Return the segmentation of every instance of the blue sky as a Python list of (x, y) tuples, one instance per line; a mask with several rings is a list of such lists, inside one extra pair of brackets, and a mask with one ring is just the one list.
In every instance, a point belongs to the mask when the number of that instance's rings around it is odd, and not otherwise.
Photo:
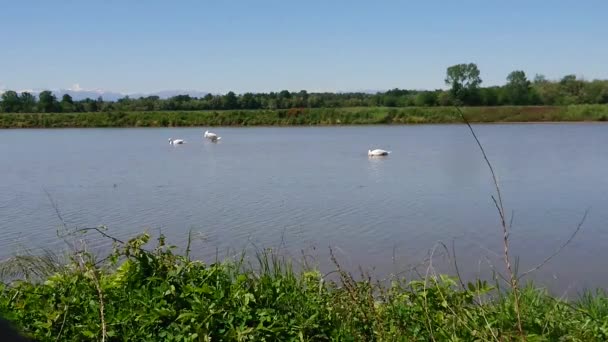
[(476, 62), (485, 85), (502, 84), (510, 70), (523, 69), (531, 78), (536, 72), (555, 79), (571, 72), (589, 79), (608, 78), (608, 1), (466, 1), (292, 1), (288, 0), (276, 1), (134, 1), (28, 1), (0, 0), (0, 89), (55, 89), (66, 88), (102, 89), (128, 93), (149, 92), (171, 89), (189, 89), (214, 92), (276, 91), (281, 89), (319, 91), (379, 90), (393, 88), (433, 89), (442, 87), (446, 66), (463, 62)]

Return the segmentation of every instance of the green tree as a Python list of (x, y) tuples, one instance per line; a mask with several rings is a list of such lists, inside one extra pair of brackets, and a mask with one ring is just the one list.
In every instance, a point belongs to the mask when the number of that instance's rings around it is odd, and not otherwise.
[(223, 96), (222, 100), (223, 108), (226, 109), (237, 109), (238, 107), (238, 100), (235, 93), (231, 91), (230, 91), (225, 95)]
[(149, 111), (156, 110), (160, 109), (159, 100), (160, 100), (159, 96), (148, 96), (142, 100), (142, 104), (144, 109)]
[(39, 111), (46, 113), (54, 112), (58, 112), (59, 110), (59, 103), (58, 103), (55, 95), (50, 91), (46, 90), (47, 91), (42, 91), (39, 95)]
[(282, 98), (287, 99), (291, 98), (291, 93), (287, 90), (283, 90), (279, 93), (279, 97)]
[(537, 95), (539, 99), (538, 103), (545, 105), (555, 105), (560, 103), (562, 96), (560, 93), (560, 85), (554, 82), (543, 81), (539, 82), (534, 81), (533, 88), (533, 94)]
[(16, 91), (8, 90), (3, 93), (0, 98), (1, 98), (0, 107), (1, 111), (6, 113), (13, 112), (20, 112), (21, 104), (19, 96)]
[(505, 87), (506, 95), (509, 104), (520, 105), (524, 105), (529, 103), (530, 97), (530, 82), (527, 78), (525, 72), (520, 70), (517, 70), (510, 73), (507, 77), (507, 83)]
[(240, 107), (244, 109), (258, 109), (259, 107), (259, 103), (253, 93), (245, 93), (240, 99)]
[(99, 96), (96, 101), (96, 105), (97, 111), (101, 111), (103, 109), (104, 105), (104, 101), (102, 97), (103, 96)]
[(577, 79), (576, 75), (571, 74), (565, 76), (561, 79), (559, 83), (561, 92), (560, 100), (560, 104), (567, 105), (581, 103), (581, 95), (584, 85), (584, 81)]
[(101, 111), (104, 112), (110, 112), (116, 109), (115, 107), (115, 103), (113, 102), (107, 101), (109, 102), (104, 102), (101, 108)]
[(316, 108), (323, 107), (324, 105), (324, 101), (322, 97), (316, 94), (313, 94), (308, 97), (307, 103), (308, 107)]
[(442, 91), (438, 94), (437, 98), (437, 102), (439, 106), (448, 106), (453, 105), (453, 101), (452, 96), (449, 91)]
[(472, 63), (466, 64), (459, 64), (451, 66), (447, 68), (445, 83), (451, 87), (450, 92), (453, 98), (465, 104), (477, 104), (479, 98), (478, 90), (481, 83), (480, 72), (476, 64)]
[(494, 106), (499, 105), (501, 94), (501, 88), (499, 87), (489, 87), (485, 88), (480, 88), (479, 92), (480, 94), (480, 104), (481, 104), (485, 106)]
[(37, 101), (35, 96), (28, 92), (23, 92), (20, 94), (21, 112), (30, 113), (31, 113), (35, 112), (36, 108)]
[(83, 109), (86, 112), (97, 112), (98, 110), (97, 103), (95, 100), (88, 98), (84, 99), (86, 100), (81, 101)]
[(584, 103), (598, 103), (603, 104), (608, 103), (608, 81), (604, 80), (593, 80), (593, 81), (585, 83), (581, 96), (581, 101)]
[(437, 93), (433, 91), (420, 91), (416, 96), (414, 101), (416, 106), (435, 106), (437, 102)]
[(388, 95), (383, 97), (383, 105), (387, 107), (397, 107), (398, 103), (398, 97), (393, 95)]
[(543, 90), (549, 82), (544, 75), (540, 74), (535, 74), (531, 87), (530, 92), (530, 104), (536, 105), (547, 104), (546, 100), (543, 96)]
[(72, 97), (68, 94), (64, 94), (60, 103), (61, 112), (67, 113), (75, 111), (74, 110), (74, 103)]

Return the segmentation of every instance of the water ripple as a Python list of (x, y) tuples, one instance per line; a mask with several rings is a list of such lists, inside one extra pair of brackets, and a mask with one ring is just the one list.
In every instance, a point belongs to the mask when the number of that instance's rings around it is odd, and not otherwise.
[[(459, 256), (462, 265), (476, 265), (485, 249), (501, 248), (497, 217), (490, 198), (493, 191), (487, 170), (472, 140), (460, 126), (373, 127), (337, 128), (218, 128), (224, 137), (222, 144), (205, 144), (200, 137), (200, 129), (23, 130), (0, 133), (0, 155), (11, 163), (0, 163), (0, 258), (14, 253), (19, 246), (62, 248), (66, 245), (56, 236), (61, 223), (44, 191), (49, 192), (69, 228), (107, 225), (112, 235), (125, 239), (146, 229), (156, 236), (161, 230), (174, 244), (185, 244), (190, 228), (204, 236), (193, 250), (193, 255), (213, 259), (217, 250), (282, 244), (292, 254), (315, 245), (319, 260), (327, 259), (327, 246), (337, 246), (351, 264), (378, 265), (377, 272), (393, 272), (398, 267), (417, 262), (438, 241), (461, 241)], [(605, 125), (482, 125), (475, 127), (484, 142), (502, 182), (506, 204), (517, 214), (513, 235), (523, 259), (541, 260), (572, 229), (572, 219), (593, 205), (593, 211), (579, 237), (559, 270), (550, 269), (565, 280), (581, 273), (576, 262), (586, 262), (588, 284), (600, 285), (607, 281), (602, 261), (608, 254), (602, 243), (608, 235), (603, 226), (608, 219), (605, 169), (608, 165), (607, 155), (600, 147), (608, 143)], [(368, 158), (365, 152), (373, 145), (394, 151), (388, 158)], [(172, 149), (165, 143), (168, 136), (181, 136), (192, 143)], [(110, 241), (92, 238), (90, 247), (101, 250), (110, 246)], [(5, 148), (7, 139), (17, 136), (22, 143), (19, 150)], [(386, 264), (395, 257), (400, 265)]]

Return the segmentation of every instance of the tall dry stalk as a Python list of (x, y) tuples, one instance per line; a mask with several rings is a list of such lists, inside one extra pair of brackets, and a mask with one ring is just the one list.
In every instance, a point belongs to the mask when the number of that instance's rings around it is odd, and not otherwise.
[(517, 319), (517, 323), (518, 331), (523, 341), (525, 341), (525, 336), (522, 325), (521, 318), (520, 301), (518, 279), (513, 271), (513, 268), (510, 260), (509, 235), (509, 225), (507, 225), (505, 212), (500, 187), (493, 167), (487, 156), (484, 148), (477, 136), (471, 125), (460, 108), (456, 106), (456, 109), (469, 129), (477, 144), (490, 171), (497, 196), (492, 195), (491, 197), (496, 207), (500, 217), (500, 223), (503, 231), (504, 261), (506, 269), (508, 274), (510, 286), (513, 292), (514, 300), (514, 307)]

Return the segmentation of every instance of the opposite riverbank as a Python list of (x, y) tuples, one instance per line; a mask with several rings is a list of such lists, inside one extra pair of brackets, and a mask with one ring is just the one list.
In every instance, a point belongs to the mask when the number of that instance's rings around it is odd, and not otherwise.
[(115, 251), (106, 258), (99, 258), (85, 251), (74, 252), (63, 262), (52, 255), (15, 257), (0, 265), (0, 313), (26, 334), (40, 341), (350, 341), (597, 341), (608, 340), (608, 297), (601, 291), (584, 293), (577, 301), (567, 301), (531, 285), (515, 292), (508, 286), (500, 288), (501, 279), (497, 277), (495, 285), (479, 280), (465, 285), (455, 278), (435, 274), (430, 266), (419, 280), (410, 281), (394, 278), (391, 282), (375, 280), (363, 274), (355, 278), (341, 269), (338, 260), (332, 258), (336, 268), (335, 272), (325, 275), (304, 263), (297, 273), (291, 266), (291, 260), (268, 250), (259, 251), (253, 259), (244, 257), (207, 264), (188, 259), (189, 244), (185, 256), (175, 255), (161, 236), (156, 247), (144, 248), (151, 236), (144, 234), (127, 241), (115, 240)]
[[(358, 125), (381, 124), (436, 124), (461, 123), (462, 120), (454, 107), (350, 107), (348, 108), (300, 108), (273, 110), (185, 111), (104, 112), (84, 113), (38, 113), (34, 114), (16, 113), (8, 113), (0, 114), (0, 128), (83, 128), (106, 127), (185, 127), (208, 126), (287, 126), (310, 125)], [(608, 105), (572, 105), (570, 106), (511, 106), (489, 107), (466, 107), (462, 108), (469, 121), (475, 123), (544, 122), (565, 122), (608, 121)]]

